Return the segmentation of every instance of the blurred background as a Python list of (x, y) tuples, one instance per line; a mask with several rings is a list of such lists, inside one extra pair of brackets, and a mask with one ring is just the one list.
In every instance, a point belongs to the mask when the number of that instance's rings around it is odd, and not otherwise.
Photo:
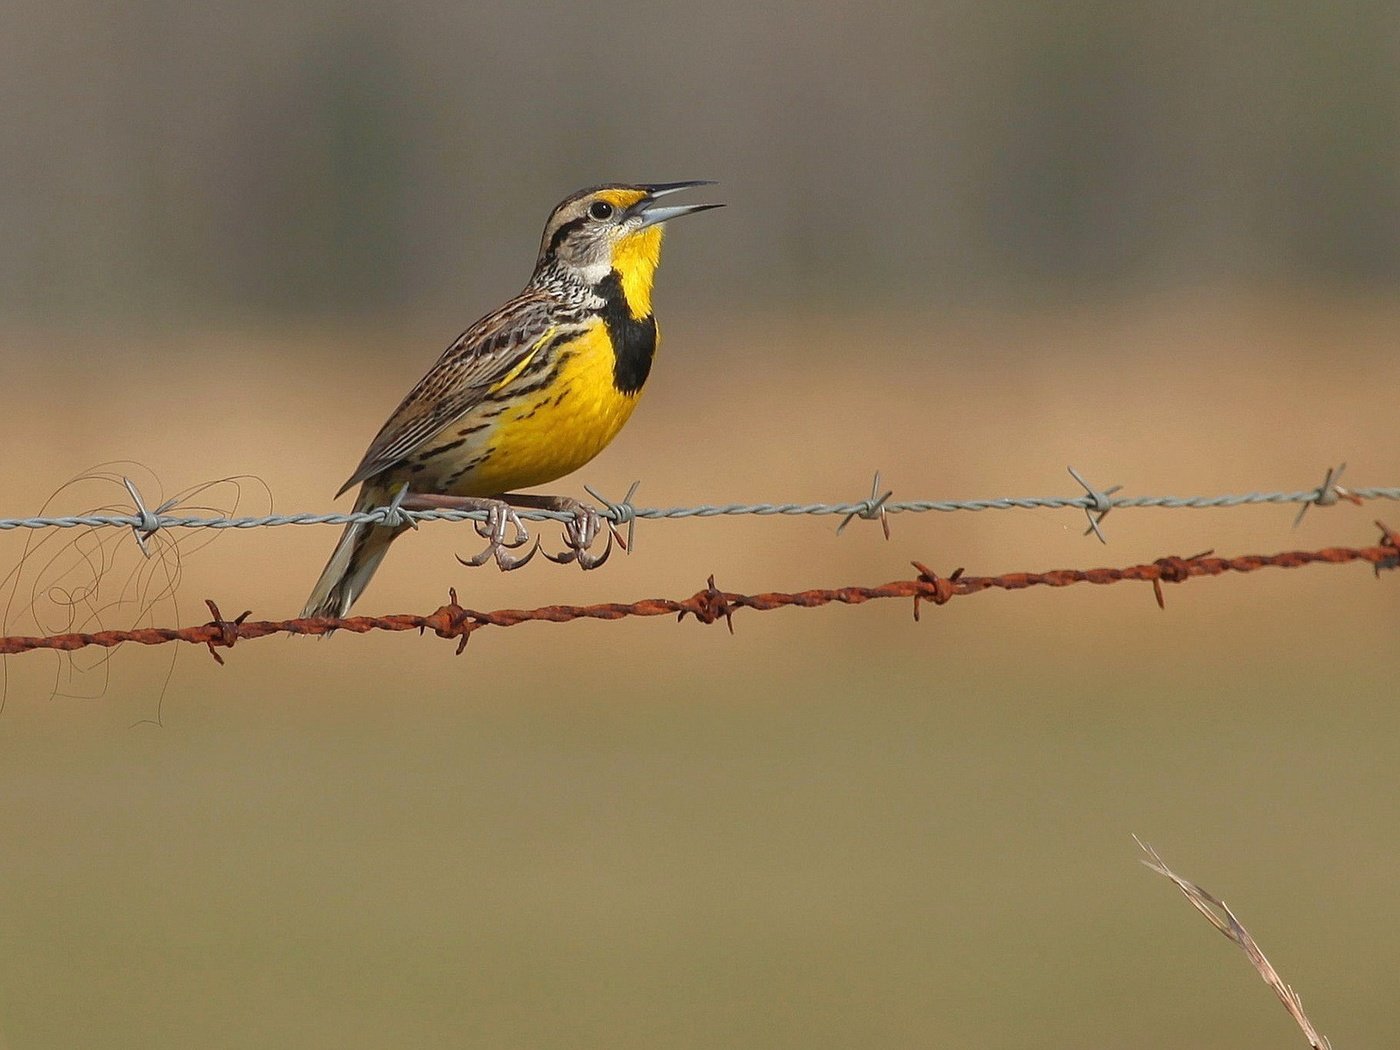
[[(572, 189), (606, 180), (720, 179), (699, 197), (731, 205), (672, 229), (657, 291), (665, 342), (641, 408), (615, 445), (556, 491), (619, 495), (637, 478), (644, 505), (864, 498), (876, 468), (901, 499), (1076, 494), (1065, 464), (1124, 492), (1185, 495), (1314, 487), (1340, 461), (1354, 485), (1399, 485), (1400, 10), (1382, 3), (749, 5), (20, 3), (3, 16), (0, 125), (0, 439), (11, 450), (0, 517), (129, 505), (119, 478), (133, 477), (150, 504), (227, 477), (184, 503), (242, 512), (324, 510), (393, 405), (457, 333), (523, 284), (548, 210)], [(1394, 1031), (1400, 912), (1395, 896), (1397, 581), (1351, 565), (1169, 586), (1162, 612), (1145, 586), (979, 595), (912, 617), (905, 603), (736, 616), (736, 633), (661, 620), (524, 626), (479, 634), (460, 659), (444, 641), (401, 635), (245, 642), (222, 668), (193, 647), (8, 659), (0, 747), (0, 1046), (668, 1046), (1272, 1047), (1301, 1039), (1243, 959), (1135, 860), (1134, 832), (1234, 907), (1338, 1047), (1376, 1045)], [(636, 550), (589, 575), (539, 562), (511, 575), (459, 567), (477, 537), (441, 524), (402, 539), (357, 611), (431, 612), (454, 585), (477, 608), (690, 595), (710, 574), (735, 591), (833, 586), (907, 578), (909, 559), (977, 574), (1375, 542), (1374, 517), (1400, 524), (1400, 509), (1340, 504), (1294, 522), (1292, 508), (1115, 512), (1100, 547), (1074, 511), (898, 516), (888, 542), (875, 525), (808, 518), (640, 523)], [(159, 537), (147, 561), (127, 536), (0, 533), (5, 633), (205, 621), (204, 597), (263, 618), (295, 613), (334, 543), (334, 529)]]

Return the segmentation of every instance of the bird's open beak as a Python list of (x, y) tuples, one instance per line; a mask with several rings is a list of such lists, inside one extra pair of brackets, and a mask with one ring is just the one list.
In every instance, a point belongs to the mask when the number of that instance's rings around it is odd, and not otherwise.
[(698, 180), (671, 183), (646, 185), (642, 187), (648, 195), (628, 209), (630, 218), (640, 216), (642, 220), (637, 229), (641, 229), (671, 220), (681, 216), (725, 206), (721, 204), (701, 204), (658, 206), (657, 201), (664, 196), (693, 187), (715, 184), (708, 180)]

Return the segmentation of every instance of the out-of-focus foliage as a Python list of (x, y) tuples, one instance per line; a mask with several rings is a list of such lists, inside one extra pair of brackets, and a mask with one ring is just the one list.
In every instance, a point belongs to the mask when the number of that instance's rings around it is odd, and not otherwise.
[(24, 3), (8, 11), (0, 41), (0, 140), (7, 162), (0, 197), (0, 304), (13, 317), (133, 316), (167, 320), (183, 311), (248, 318), (351, 311), (358, 314), (495, 297), (523, 279), (546, 210), (566, 191), (599, 179), (717, 177), (739, 210), (705, 239), (704, 265), (675, 278), (680, 288), (723, 281), (730, 300), (896, 293), (936, 303), (1040, 287), (1188, 283), (1209, 279), (1391, 281), (1400, 270), (1400, 7), (1355, 1), (1330, 4), (898, 3), (874, 6), (823, 0), (769, 10), (735, 0), (699, 7), (650, 3), (483, 5), (410, 0), (388, 6), (270, 0), (231, 5), (181, 5), (141, 0), (128, 4)]

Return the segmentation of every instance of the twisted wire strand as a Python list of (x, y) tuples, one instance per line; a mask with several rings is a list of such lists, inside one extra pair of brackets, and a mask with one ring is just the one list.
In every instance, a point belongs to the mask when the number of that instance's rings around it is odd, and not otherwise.
[(706, 587), (687, 598), (655, 598), (587, 605), (552, 605), (531, 609), (476, 610), (462, 607), (453, 589), (447, 604), (428, 614), (334, 617), (305, 617), (282, 620), (253, 620), (249, 611), (229, 620), (214, 602), (206, 600), (212, 619), (207, 623), (178, 628), (140, 628), (34, 636), (0, 637), (0, 655), (40, 650), (72, 651), (93, 646), (110, 648), (129, 643), (151, 645), (178, 642), (207, 645), (216, 662), (224, 663), (220, 649), (232, 648), (238, 641), (277, 635), (325, 635), (338, 630), (357, 634), (375, 631), (431, 631), (440, 638), (457, 640), (460, 654), (473, 633), (486, 627), (513, 627), (529, 622), (565, 622), (673, 615), (711, 624), (723, 619), (732, 631), (735, 612), (818, 607), (830, 604), (859, 605), (879, 599), (911, 599), (916, 620), (923, 601), (936, 605), (989, 590), (1019, 591), (1035, 587), (1061, 588), (1079, 584), (1148, 583), (1159, 606), (1165, 607), (1163, 586), (1205, 577), (1325, 564), (1369, 563), (1377, 574), (1400, 566), (1400, 535), (1377, 522), (1383, 536), (1371, 547), (1335, 547), (1226, 558), (1207, 553), (1187, 558), (1170, 556), (1133, 566), (1004, 573), (992, 576), (972, 576), (959, 569), (944, 577), (920, 562), (913, 563), (917, 576), (878, 585), (745, 594), (720, 590), (711, 576)]
[[(1007, 497), (983, 499), (894, 501), (889, 492), (879, 495), (879, 475), (870, 497), (850, 502), (705, 504), (671, 507), (638, 507), (625, 500), (616, 503), (602, 499), (599, 515), (617, 525), (637, 520), (674, 520), (742, 516), (840, 516), (848, 521), (853, 518), (876, 519), (888, 514), (1033, 509), (1078, 509), (1090, 514), (1094, 532), (1107, 511), (1128, 508), (1211, 509), (1257, 505), (1328, 505), (1344, 500), (1356, 503), (1372, 500), (1400, 501), (1400, 487), (1342, 487), (1335, 485), (1340, 469), (1317, 488), (1291, 491), (1253, 492), (1207, 496), (1111, 495), (1118, 487), (1098, 491), (1076, 477), (1087, 491), (1082, 495), (1063, 497)], [(163, 507), (154, 512), (145, 507), (133, 485), (127, 484), (136, 504), (135, 513), (9, 518), (0, 518), (0, 531), (85, 528), (128, 528), (143, 536), (166, 528), (245, 529), (265, 527), (395, 523), (485, 521), (489, 512), (478, 510), (404, 510), (396, 504), (361, 512), (276, 514), (234, 517), (178, 515)], [(525, 520), (567, 522), (575, 517), (568, 512), (520, 508), (518, 515)]]

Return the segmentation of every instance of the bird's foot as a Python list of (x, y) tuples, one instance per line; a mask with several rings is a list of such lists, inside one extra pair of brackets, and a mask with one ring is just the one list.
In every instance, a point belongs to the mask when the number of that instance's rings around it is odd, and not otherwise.
[[(603, 517), (597, 508), (570, 497), (538, 496), (523, 494), (509, 494), (503, 498), (515, 505), (572, 514), (572, 519), (563, 523), (563, 541), (565, 549), (557, 555), (545, 551), (545, 557), (558, 564), (577, 562), (582, 570), (596, 569), (606, 562), (615, 544), (626, 551), (627, 545), (614, 522)], [(593, 552), (596, 541), (605, 530), (607, 534), (607, 543), (601, 555)]]
[(414, 510), (440, 509), (447, 510), (486, 511), (485, 520), (472, 521), (477, 534), (489, 542), (483, 551), (470, 558), (457, 557), (461, 564), (472, 567), (479, 567), (494, 559), (502, 572), (521, 568), (531, 560), (539, 549), (538, 539), (527, 553), (520, 555), (509, 553), (531, 543), (530, 534), (515, 510), (505, 500), (411, 493), (403, 501), (404, 508)]
[(487, 546), (478, 554), (470, 558), (457, 557), (460, 563), (472, 567), (479, 567), (494, 559), (501, 571), (511, 571), (520, 568), (529, 563), (540, 549), (538, 538), (524, 555), (510, 553), (531, 543), (530, 533), (516, 511), (501, 500), (486, 500), (487, 519), (474, 523), (477, 534), (487, 540)]
[[(610, 555), (615, 540), (620, 540), (611, 522), (603, 519), (596, 508), (577, 501), (571, 501), (574, 506), (560, 510), (572, 510), (574, 516), (572, 520), (563, 523), (563, 541), (565, 549), (557, 556), (546, 551), (545, 556), (559, 565), (576, 561), (583, 570), (595, 569), (605, 563)], [(600, 555), (591, 550), (600, 534), (606, 530), (607, 536), (606, 546)]]

